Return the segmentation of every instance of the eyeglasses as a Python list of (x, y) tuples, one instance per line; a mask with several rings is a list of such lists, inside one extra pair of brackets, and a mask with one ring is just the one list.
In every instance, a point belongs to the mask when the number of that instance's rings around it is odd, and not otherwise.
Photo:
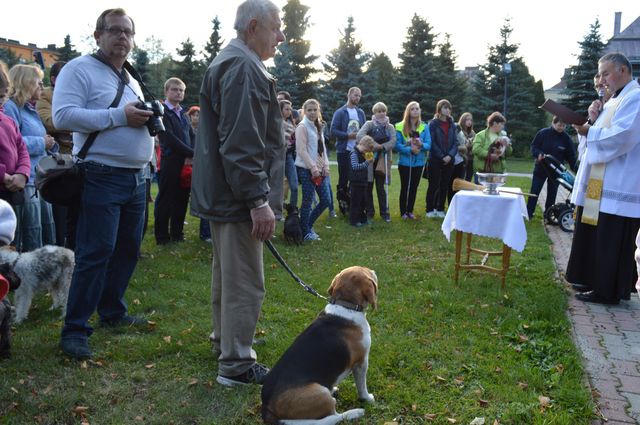
[(131, 39), (135, 36), (135, 32), (131, 30), (117, 27), (109, 27), (111, 28), (106, 28), (102, 30), (107, 32), (111, 35), (115, 37), (119, 37), (123, 33), (127, 38)]

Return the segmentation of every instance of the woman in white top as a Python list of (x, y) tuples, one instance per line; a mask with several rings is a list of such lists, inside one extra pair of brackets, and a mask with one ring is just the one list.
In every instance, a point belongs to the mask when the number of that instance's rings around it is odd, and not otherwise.
[[(303, 117), (296, 129), (295, 135), (297, 156), (295, 162), (300, 186), (302, 187), (302, 201), (300, 211), (300, 224), (305, 240), (320, 240), (319, 236), (313, 229), (313, 224), (322, 213), (330, 205), (330, 191), (329, 180), (325, 177), (329, 176), (329, 163), (326, 151), (322, 129), (322, 120), (319, 101), (310, 98), (303, 105)], [(319, 202), (312, 211), (314, 192), (318, 194)]]

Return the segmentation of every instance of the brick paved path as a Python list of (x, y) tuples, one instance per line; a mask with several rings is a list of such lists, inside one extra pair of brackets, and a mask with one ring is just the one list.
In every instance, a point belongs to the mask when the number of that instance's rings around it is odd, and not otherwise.
[[(569, 287), (568, 315), (573, 325), (573, 334), (576, 344), (582, 353), (584, 366), (602, 419), (594, 420), (591, 424), (612, 424), (616, 425), (640, 423), (640, 373), (638, 367), (640, 363), (640, 300), (636, 294), (632, 294), (632, 299), (613, 306), (585, 303), (573, 297), (574, 291)], [(564, 232), (558, 226), (546, 225), (546, 230), (551, 241), (558, 272), (564, 283), (564, 274), (569, 256), (571, 245), (572, 234)], [(564, 200), (568, 195), (566, 190), (561, 187), (558, 192), (557, 201)], [(546, 197), (546, 186), (542, 191), (539, 200), (542, 210)], [(537, 210), (535, 220), (539, 220), (540, 210)]]

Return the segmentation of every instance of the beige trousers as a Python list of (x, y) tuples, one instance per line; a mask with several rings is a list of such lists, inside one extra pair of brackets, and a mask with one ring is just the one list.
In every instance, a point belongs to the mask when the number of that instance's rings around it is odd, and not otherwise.
[(213, 331), (212, 340), (215, 348), (219, 348), (221, 353), (218, 360), (218, 374), (226, 376), (236, 376), (248, 370), (256, 361), (256, 354), (251, 346), (265, 293), (263, 263), (263, 243), (251, 236), (252, 222), (230, 223), (210, 222), (213, 244), (212, 283), (212, 311)]

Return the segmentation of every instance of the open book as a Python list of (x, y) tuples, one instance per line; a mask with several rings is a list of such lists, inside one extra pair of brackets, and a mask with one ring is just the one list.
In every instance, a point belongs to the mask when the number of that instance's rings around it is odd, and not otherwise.
[(571, 125), (571, 124), (582, 125), (586, 123), (587, 119), (583, 116), (570, 109), (565, 106), (558, 103), (548, 98), (540, 107), (540, 108), (548, 112), (561, 118), (564, 123)]

